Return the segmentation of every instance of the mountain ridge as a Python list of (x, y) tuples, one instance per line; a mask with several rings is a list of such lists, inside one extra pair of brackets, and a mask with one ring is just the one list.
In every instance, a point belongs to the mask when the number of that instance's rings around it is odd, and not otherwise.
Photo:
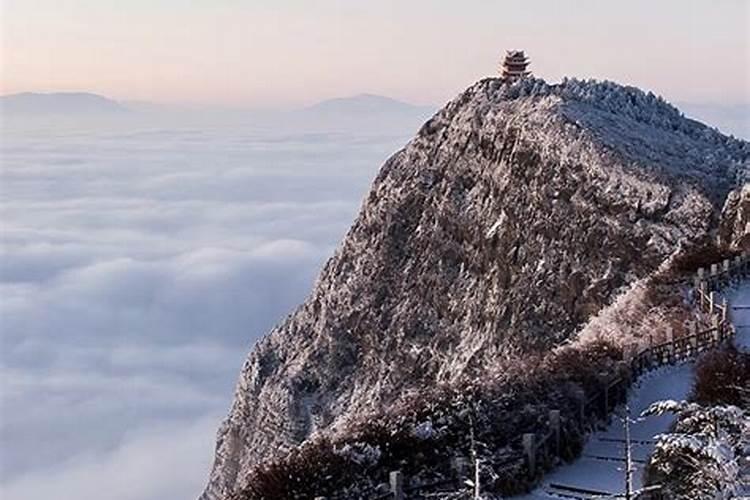
[(223, 499), (243, 488), (244, 474), (258, 463), (284, 454), (311, 436), (343, 428), (346, 421), (393, 404), (402, 394), (440, 383), (453, 383), (466, 377), (481, 377), (487, 369), (524, 353), (550, 349), (568, 340), (628, 288), (647, 278), (682, 249), (709, 241), (718, 228), (722, 206), (740, 174), (746, 172), (750, 146), (688, 119), (658, 96), (612, 83), (571, 80), (552, 85), (538, 79), (524, 79), (514, 84), (493, 77), (475, 83), (426, 122), (415, 138), (383, 164), (349, 233), (322, 271), (308, 300), (256, 345), (243, 366), (230, 413), (218, 432), (215, 464), (203, 499)]
[(338, 97), (323, 100), (309, 106), (300, 109), (301, 111), (314, 112), (343, 113), (349, 112), (350, 113), (394, 113), (426, 112), (435, 110), (434, 106), (422, 106), (402, 101), (386, 96), (375, 94), (365, 93), (361, 93), (352, 96)]
[(30, 92), (23, 92), (0, 96), (0, 110), (7, 113), (16, 114), (33, 114), (38, 115), (53, 114), (81, 114), (85, 115), (98, 114), (104, 114), (108, 115), (125, 113), (129, 110), (116, 101), (101, 95), (88, 92), (52, 92), (48, 93)]

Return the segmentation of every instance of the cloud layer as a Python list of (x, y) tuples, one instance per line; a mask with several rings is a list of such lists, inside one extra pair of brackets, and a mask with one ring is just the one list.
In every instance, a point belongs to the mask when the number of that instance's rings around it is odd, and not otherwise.
[(93, 130), (58, 129), (5, 131), (2, 146), (0, 281), (0, 323), (2, 396), (0, 400), (0, 497), (12, 499), (76, 498), (141, 499), (189, 498), (198, 494), (207, 476), (217, 424), (228, 407), (235, 378), (250, 345), (305, 297), (318, 270), (349, 225), (378, 166), (411, 135), (416, 123), (386, 132), (281, 132), (258, 127), (124, 126)]

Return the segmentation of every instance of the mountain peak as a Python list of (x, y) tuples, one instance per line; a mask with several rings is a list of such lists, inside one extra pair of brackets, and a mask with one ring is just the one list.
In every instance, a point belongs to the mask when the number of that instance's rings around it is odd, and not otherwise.
[(511, 83), (499, 78), (488, 78), (475, 84), (445, 107), (448, 112), (458, 107), (478, 123), (487, 120), (507, 120), (509, 124), (518, 123), (525, 134), (548, 134), (547, 141), (555, 142), (556, 135), (550, 128), (574, 129), (587, 134), (592, 142), (610, 153), (619, 155), (622, 161), (633, 166), (638, 165), (644, 174), (690, 177), (697, 182), (706, 183), (720, 193), (725, 192), (733, 180), (747, 165), (750, 149), (748, 142), (723, 135), (717, 130), (684, 116), (677, 108), (653, 93), (607, 81), (565, 79), (559, 84), (549, 84), (541, 79), (529, 77)]

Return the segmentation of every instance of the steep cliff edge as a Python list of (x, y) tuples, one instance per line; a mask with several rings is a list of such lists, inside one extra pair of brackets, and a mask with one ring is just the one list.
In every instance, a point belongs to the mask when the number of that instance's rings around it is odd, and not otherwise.
[(241, 485), (241, 471), (294, 447), (319, 430), (333, 431), (348, 419), (387, 406), (405, 392), (482, 373), (516, 354), (549, 348), (569, 338), (632, 283), (646, 277), (679, 250), (711, 239), (720, 226), (747, 223), (726, 197), (737, 185), (738, 172), (746, 171), (750, 146), (688, 119), (658, 97), (615, 84), (568, 80), (554, 86), (532, 78), (511, 85), (489, 78), (470, 87), (425, 124), (413, 140), (388, 160), (377, 176), (357, 218), (339, 249), (325, 266), (308, 300), (256, 345), (242, 369), (230, 414), (219, 430), (215, 462), (203, 499), (225, 499)]

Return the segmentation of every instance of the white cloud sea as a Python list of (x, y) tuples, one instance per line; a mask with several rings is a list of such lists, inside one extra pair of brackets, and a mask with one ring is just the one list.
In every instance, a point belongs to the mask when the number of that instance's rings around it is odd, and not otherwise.
[(217, 425), (228, 409), (236, 376), (251, 344), (304, 299), (318, 271), (348, 227), (372, 178), (383, 161), (412, 135), (419, 121), (407, 125), (364, 131), (263, 128), (246, 124), (150, 126), (135, 122), (115, 126), (8, 128), (3, 132), (0, 186), (0, 373), (2, 392), (0, 399), (0, 497), (10, 500), (72, 499), (149, 500), (197, 497), (207, 478)]

